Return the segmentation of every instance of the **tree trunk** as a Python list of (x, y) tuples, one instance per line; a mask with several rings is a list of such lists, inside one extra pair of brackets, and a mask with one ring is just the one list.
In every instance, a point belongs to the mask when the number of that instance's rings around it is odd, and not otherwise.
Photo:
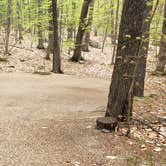
[[(104, 28), (104, 33), (102, 45), (102, 49), (101, 52), (104, 52), (104, 49), (107, 38), (109, 26), (111, 20), (110, 20), (112, 16), (112, 12), (111, 9), (112, 7), (112, 1), (110, 1), (109, 12), (108, 12), (105, 7), (105, 11), (106, 10), (105, 14), (107, 15), (107, 19), (105, 21), (107, 22), (103, 23), (107, 26)], [(107, 1), (104, 2), (107, 3)], [(111, 12), (110, 14), (110, 10)]]
[[(69, 23), (69, 25), (67, 29), (67, 40), (69, 43), (69, 45), (71, 45), (71, 44), (75, 39), (75, 20), (73, 18), (75, 17), (76, 11), (76, 2), (74, 1), (72, 1), (72, 14), (71, 19)], [(71, 46), (69, 46), (68, 49), (68, 53), (69, 55), (72, 49)]]
[(115, 20), (114, 35), (112, 36), (113, 40), (112, 39), (113, 48), (113, 52), (112, 57), (111, 64), (114, 64), (116, 54), (117, 48), (117, 44), (118, 30), (119, 15), (119, 11), (120, 1), (118, 0), (117, 1), (116, 13)]
[(151, 20), (150, 22), (152, 7), (152, 1), (153, 0), (148, 0), (149, 4), (151, 4), (151, 5), (148, 5), (145, 15), (143, 26), (142, 31), (143, 29), (143, 34), (144, 38), (142, 42), (142, 45), (139, 52), (139, 58), (137, 62), (138, 63), (136, 73), (135, 83), (134, 90), (134, 96), (141, 97), (145, 96), (144, 95), (144, 87), (146, 72), (146, 65), (148, 53), (149, 45), (150, 29)]
[(20, 45), (22, 40), (23, 40), (23, 36), (22, 31), (23, 30), (22, 23), (21, 10), (22, 10), (21, 7), (21, 2), (20, 2), (17, 0), (17, 14), (18, 28), (18, 38)]
[[(64, 4), (63, 0), (61, 0), (59, 6), (58, 10), (59, 12), (58, 11), (59, 19), (59, 42), (61, 46), (62, 46), (63, 40), (63, 15), (64, 5), (62, 4)], [(60, 53), (62, 48), (62, 47), (60, 49)]]
[(114, 44), (114, 35), (115, 33), (114, 30), (115, 32), (114, 23), (115, 25), (114, 20), (115, 22), (114, 15), (114, 2), (115, 1), (111, 0), (111, 7), (110, 5), (111, 9), (110, 7), (111, 13), (111, 36), (112, 44)]
[(93, 18), (94, 4), (94, 0), (90, 0), (89, 8), (90, 7), (89, 12), (88, 25), (88, 29), (87, 27), (86, 31), (84, 35), (83, 42), (82, 50), (86, 52), (89, 52), (89, 45), (90, 37), (91, 29)]
[[(49, 20), (48, 25), (48, 31), (49, 29), (48, 38), (48, 44), (46, 52), (47, 53), (46, 58), (46, 60), (50, 60), (50, 53), (53, 53), (53, 46), (54, 48), (53, 43), (53, 23), (52, 16)], [(52, 6), (51, 4), (48, 10), (49, 15), (51, 16), (52, 12)]]
[(123, 8), (120, 28), (119, 35), (117, 52), (115, 64), (110, 89), (108, 100), (108, 103), (106, 112), (106, 116), (110, 116), (116, 118), (120, 115), (124, 116), (125, 118), (128, 114), (130, 108), (130, 112), (132, 115), (133, 93), (130, 93), (130, 101), (128, 101), (129, 95), (129, 91), (131, 91), (131, 87), (134, 73), (135, 70), (136, 60), (138, 57), (142, 34), (142, 29), (144, 18), (144, 13), (146, 9), (146, 1), (144, 0), (135, 1), (131, 0), (125, 0), (123, 6)]
[(42, 21), (42, 0), (38, 0), (38, 43), (37, 48), (40, 49), (44, 49), (44, 46), (43, 33), (41, 19)]
[(54, 31), (53, 36), (54, 37), (53, 40), (54, 38), (53, 47), (54, 45), (53, 50), (53, 67), (52, 72), (57, 73), (63, 73), (61, 69), (61, 64), (60, 49), (59, 37), (58, 32), (58, 20), (57, 5), (57, 0), (52, 0), (52, 8), (53, 24)]
[(84, 0), (81, 13), (79, 25), (77, 34), (76, 39), (74, 53), (72, 57), (71, 56), (70, 61), (74, 62), (78, 62), (83, 59), (81, 55), (82, 41), (87, 24), (86, 26), (86, 19), (88, 12), (90, 1), (91, 0)]
[(156, 72), (163, 73), (164, 73), (166, 64), (166, 2), (165, 0), (164, 13), (164, 18), (162, 30), (162, 34), (160, 44), (160, 49), (158, 59), (158, 63), (156, 67)]
[(12, 8), (12, 0), (8, 0), (7, 15), (6, 25), (5, 36), (5, 49), (4, 53), (5, 55), (9, 55), (10, 54), (9, 51), (9, 42), (10, 34), (11, 26), (11, 22)]

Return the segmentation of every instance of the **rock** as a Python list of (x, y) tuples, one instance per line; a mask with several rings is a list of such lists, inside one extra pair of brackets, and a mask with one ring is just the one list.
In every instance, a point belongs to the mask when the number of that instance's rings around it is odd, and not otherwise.
[(145, 148), (145, 144), (143, 144), (142, 143), (141, 148)]
[(45, 68), (45, 66), (41, 65), (37, 67), (37, 70), (44, 70)]
[(94, 48), (101, 49), (101, 44), (96, 41), (94, 41), (90, 40), (89, 43), (90, 46)]
[(85, 128), (89, 129), (93, 127), (92, 126), (88, 126)]
[(118, 157), (116, 156), (106, 156), (106, 159), (113, 160), (118, 159)]

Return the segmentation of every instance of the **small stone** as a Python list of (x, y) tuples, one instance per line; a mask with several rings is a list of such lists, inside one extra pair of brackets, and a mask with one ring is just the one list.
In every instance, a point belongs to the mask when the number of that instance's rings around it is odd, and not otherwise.
[(145, 144), (143, 144), (142, 143), (141, 148), (145, 148)]
[(106, 159), (113, 160), (118, 159), (118, 157), (116, 156), (106, 156)]
[(87, 129), (92, 128), (92, 126), (88, 126), (86, 127)]
[(49, 127), (43, 126), (42, 129), (47, 129)]

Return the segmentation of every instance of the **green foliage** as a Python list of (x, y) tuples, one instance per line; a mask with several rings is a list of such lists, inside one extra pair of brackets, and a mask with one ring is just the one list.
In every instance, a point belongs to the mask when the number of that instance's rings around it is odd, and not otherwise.
[[(39, 10), (38, 5), (38, 0), (12, 0), (12, 31), (18, 27), (18, 24), (21, 24), (25, 35), (26, 34), (32, 33), (33, 37), (37, 36), (37, 26), (40, 21), (41, 27), (43, 32), (47, 35), (49, 31), (48, 28), (48, 23), (52, 16), (49, 11), (51, 4), (51, 0), (42, 0), (42, 4), (41, 8), (42, 12), (40, 16), (38, 13)], [(62, 46), (73, 47), (74, 39), (67, 39), (67, 30), (72, 27), (76, 31), (77, 27), (78, 27), (81, 9), (84, 0), (58, 0), (59, 26), (60, 24), (61, 40), (63, 37)], [(107, 34), (110, 35), (114, 32), (116, 10), (117, 6), (117, 0), (95, 0), (94, 12), (93, 17), (93, 22), (92, 31), (98, 31), (100, 35), (104, 35), (107, 29)], [(156, 45), (156, 41), (160, 41), (163, 18), (163, 14), (164, 0), (160, 0), (160, 2), (155, 15), (152, 22), (150, 34), (152, 43)], [(0, 0), (0, 28), (4, 29), (6, 24), (7, 16), (7, 12), (8, 0)], [(121, 15), (123, 0), (120, 0), (119, 20), (118, 25), (119, 26)], [(147, 1), (147, 6), (155, 6), (156, 0), (151, 2)], [(149, 21), (150, 18), (148, 18), (144, 21)], [(83, 28), (86, 28), (83, 24)], [(87, 31), (89, 30), (91, 29), (87, 29)], [(130, 36), (125, 36), (128, 37)]]

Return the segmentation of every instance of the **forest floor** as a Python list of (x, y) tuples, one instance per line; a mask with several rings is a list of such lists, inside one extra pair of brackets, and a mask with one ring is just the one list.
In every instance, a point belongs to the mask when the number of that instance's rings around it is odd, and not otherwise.
[(6, 62), (0, 62), (0, 98), (1, 102), (0, 109), (0, 165), (35, 165), (78, 166), (91, 166), (130, 165), (166, 165), (166, 139), (160, 133), (166, 136), (166, 77), (157, 76), (150, 74), (154, 70), (155, 60), (153, 49), (150, 53), (150, 57), (148, 61), (147, 73), (145, 89), (145, 97), (135, 99), (134, 108), (134, 118), (141, 119), (145, 122), (150, 122), (151, 126), (157, 130), (157, 132), (144, 125), (136, 123), (131, 125), (131, 133), (130, 138), (124, 136), (125, 129), (122, 125), (119, 132), (111, 133), (105, 130), (100, 131), (95, 128), (95, 122), (97, 117), (104, 116), (112, 70), (114, 68), (110, 65), (111, 57), (111, 49), (107, 45), (103, 54), (101, 50), (91, 48), (90, 53), (82, 53), (87, 61), (82, 64), (77, 64), (68, 62), (69, 55), (63, 53), (62, 62), (65, 75), (58, 75), (54, 74), (46, 75), (33, 74), (39, 71), (49, 72), (51, 69), (51, 62), (44, 60), (45, 52), (38, 50), (34, 47), (27, 47), (27, 42), (25, 48), (24, 43), (21, 45), (16, 45), (13, 47), (12, 54)]

